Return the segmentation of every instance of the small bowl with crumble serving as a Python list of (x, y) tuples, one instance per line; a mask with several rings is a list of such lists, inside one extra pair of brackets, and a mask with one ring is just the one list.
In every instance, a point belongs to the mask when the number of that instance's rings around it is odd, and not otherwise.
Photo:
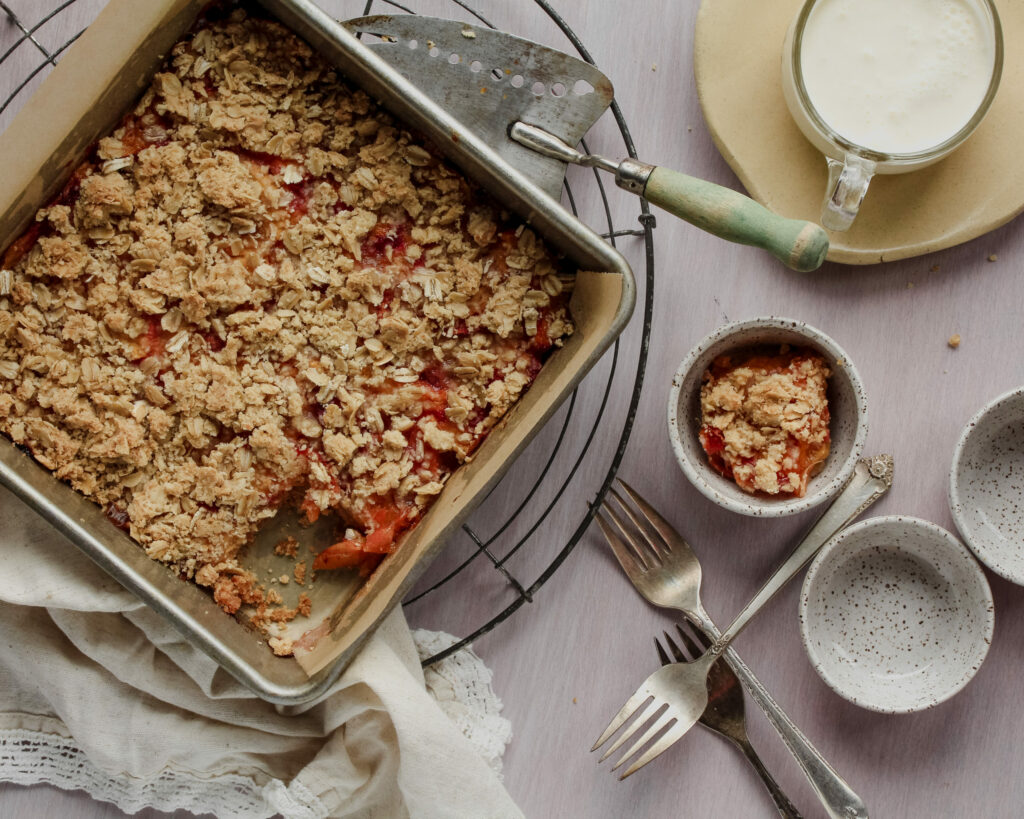
[(834, 497), (851, 476), (867, 435), (867, 408), (864, 388), (858, 373), (841, 347), (819, 330), (795, 320), (767, 316), (721, 326), (690, 351), (675, 374), (669, 396), (668, 421), (671, 444), (685, 475), (705, 496), (726, 509), (752, 516), (779, 517), (805, 511)]

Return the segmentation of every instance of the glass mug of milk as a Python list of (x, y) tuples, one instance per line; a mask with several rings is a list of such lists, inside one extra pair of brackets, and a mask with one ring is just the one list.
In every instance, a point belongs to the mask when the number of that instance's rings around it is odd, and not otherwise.
[(913, 171), (940, 160), (965, 141), (982, 121), (996, 92), (1002, 70), (1003, 48), (1000, 22), (992, 0), (807, 0), (790, 28), (783, 49), (783, 91), (792, 116), (808, 140), (826, 156), (830, 175), (820, 222), (830, 230), (846, 230), (853, 223), (873, 175)]

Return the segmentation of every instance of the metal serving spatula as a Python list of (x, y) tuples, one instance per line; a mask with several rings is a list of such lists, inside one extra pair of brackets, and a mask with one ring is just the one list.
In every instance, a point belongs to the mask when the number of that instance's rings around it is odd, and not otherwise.
[(702, 229), (727, 240), (764, 248), (795, 270), (807, 271), (819, 268), (829, 247), (826, 232), (811, 222), (782, 218), (740, 193), (678, 172), (628, 159), (619, 163), (573, 149), (610, 104), (614, 93), (609, 79), (589, 63), (530, 41), (485, 27), (417, 15), (379, 15), (352, 20), (344, 24), (407, 78), (466, 124), (508, 161), (555, 199), (560, 197), (567, 162), (586, 165), (614, 173), (618, 185)]

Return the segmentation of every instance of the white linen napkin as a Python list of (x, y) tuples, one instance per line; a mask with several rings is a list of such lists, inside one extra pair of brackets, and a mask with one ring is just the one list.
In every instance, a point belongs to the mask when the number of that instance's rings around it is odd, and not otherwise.
[[(70, 789), (82, 789), (131, 813), (148, 806), (167, 811), (182, 809), (224, 817), (267, 817), (279, 812), (290, 819), (430, 817), (492, 819), (522, 816), (484, 756), (497, 766), (512, 731), (490, 686), (490, 673), (476, 656), (465, 651), (427, 671), (426, 686), (414, 641), (400, 609), (394, 610), (324, 699), (298, 713), (283, 714), (245, 689), (5, 490), (0, 492), (0, 781), (28, 784), (43, 782)], [(425, 653), (432, 653), (448, 636), (424, 631), (419, 637)]]

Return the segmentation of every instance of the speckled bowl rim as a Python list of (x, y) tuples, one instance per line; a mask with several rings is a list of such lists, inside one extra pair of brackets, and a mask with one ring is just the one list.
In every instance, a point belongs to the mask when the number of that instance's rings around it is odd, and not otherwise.
[[(889, 515), (870, 518), (846, 528), (827, 542), (811, 563), (804, 578), (798, 605), (798, 616), (802, 641), (812, 665), (821, 678), (832, 690), (851, 703), (875, 712), (887, 714), (902, 714), (919, 712), (941, 704), (960, 692), (978, 672), (989, 651), (994, 631), (994, 602), (989, 584), (983, 570), (963, 543), (946, 529), (926, 520), (910, 516)], [(824, 671), (821, 660), (813, 646), (808, 608), (818, 574), (827, 560), (836, 552), (841, 550), (846, 541), (866, 530), (886, 528), (897, 524), (906, 527), (913, 527), (934, 536), (936, 540), (948, 546), (951, 554), (958, 555), (965, 560), (980, 583), (985, 615), (985, 629), (983, 637), (979, 641), (981, 649), (976, 661), (968, 664), (964, 672), (949, 690), (915, 707), (898, 708), (856, 699), (846, 693), (839, 684)]]
[[(860, 376), (847, 353), (830, 337), (820, 330), (799, 320), (782, 317), (769, 316), (731, 322), (721, 326), (708, 335), (685, 356), (673, 377), (669, 395), (667, 416), (670, 442), (676, 458), (684, 474), (703, 495), (718, 505), (731, 511), (750, 516), (765, 518), (777, 518), (801, 513), (821, 504), (835, 496), (851, 477), (863, 450), (868, 430), (866, 393)], [(681, 421), (677, 411), (682, 385), (700, 357), (713, 345), (739, 332), (756, 328), (789, 330), (805, 336), (810, 344), (828, 355), (832, 361), (841, 360), (852, 385), (856, 412), (856, 431), (850, 452), (837, 474), (828, 482), (816, 487), (801, 499), (783, 500), (769, 506), (757, 506), (723, 495), (705, 479), (705, 473), (710, 474), (711, 468), (705, 461), (695, 465), (688, 456), (681, 440)]]
[(988, 402), (969, 420), (962, 430), (955, 447), (950, 470), (947, 496), (950, 510), (956, 526), (963, 539), (979, 560), (1000, 576), (1018, 585), (1024, 585), (1024, 558), (1017, 568), (1008, 568), (994, 559), (984, 548), (974, 541), (977, 528), (971, 525), (962, 512), (963, 505), (959, 490), (959, 478), (960, 466), (973, 435), (986, 416), (1010, 400), (1024, 396), (1024, 386), (1008, 391)]

